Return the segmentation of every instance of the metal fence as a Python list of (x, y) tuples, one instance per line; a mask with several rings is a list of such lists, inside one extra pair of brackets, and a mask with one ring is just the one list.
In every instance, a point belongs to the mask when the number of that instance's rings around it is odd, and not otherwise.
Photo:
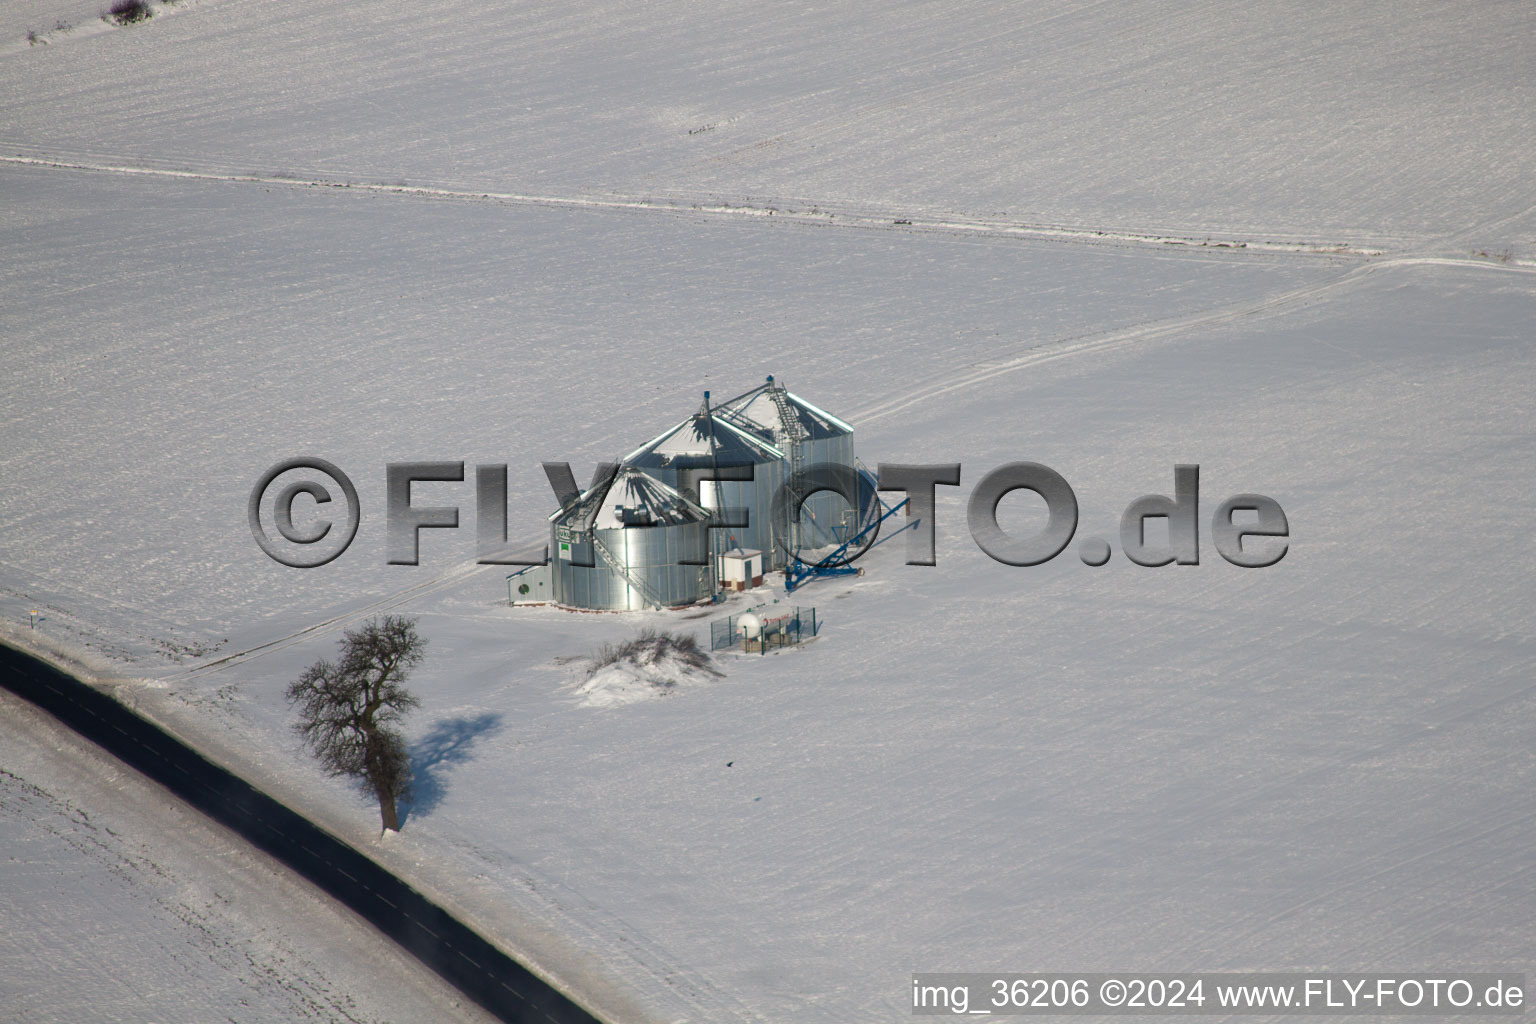
[(770, 604), (711, 622), (711, 650), (738, 649), (745, 653), (765, 654), (772, 650), (798, 644), (814, 637), (819, 632), (815, 607), (786, 609), (781, 612)]

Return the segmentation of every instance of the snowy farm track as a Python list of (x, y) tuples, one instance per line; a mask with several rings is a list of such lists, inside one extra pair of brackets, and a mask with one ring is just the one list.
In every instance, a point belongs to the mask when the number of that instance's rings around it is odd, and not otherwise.
[[(1153, 4), (1131, 10), (1111, 4), (912, 5), (819, 12), (683, 2), (640, 14), (578, 3), (555, 10), (493, 9), (465, 3), (405, 12), (377, 0), (345, 5), (276, 2), (261, 8), (197, 3), (129, 31), (102, 32), (77, 45), (28, 47), (8, 54), (0, 75), (24, 101), (0, 119), (1, 150), (94, 162), (110, 152), (222, 173), (277, 171), (340, 181), (342, 173), (471, 191), (512, 181), (534, 193), (642, 195), (653, 188), (700, 196), (814, 197), (840, 208), (865, 201), (932, 220), (953, 209), (1036, 224), (1176, 227), (1201, 240), (1224, 224), (1287, 240), (1324, 225), (1322, 242), (1378, 232), (1391, 240), (1439, 238), (1531, 203), (1518, 173), (1529, 155), (1529, 13), (1517, 5), (1489, 6), (1466, 18), (1423, 4), (1409, 16), (1382, 20), (1374, 10), (1313, 5), (1306, 17), (1218, 4)], [(167, 110), (144, 110), (144, 96), (175, 97)]]
[(366, 617), (390, 611), (412, 600), (440, 591), (496, 566), (466, 562), (453, 567), (430, 579), (406, 588), (363, 606), (262, 644), (213, 659), (168, 678), (173, 679), (185, 678), (235, 666), (255, 655), (273, 653), (315, 637), (327, 635), (356, 624)]
[(1021, 223), (956, 216), (940, 219), (926, 218), (899, 207), (880, 209), (805, 200), (771, 201), (702, 196), (691, 198), (664, 195), (566, 195), (511, 191), (477, 190), (371, 181), (363, 174), (319, 178), (241, 173), (228, 169), (185, 169), (119, 162), (105, 157), (73, 157), (34, 155), (0, 155), (0, 163), (51, 169), (309, 189), (338, 189), (406, 197), (544, 207), (738, 218), (765, 218), (802, 225), (967, 236), (1201, 249), (1211, 251), (1367, 257), (1384, 255), (1383, 242), (1346, 242), (1280, 238), (1254, 239), (1241, 233), (1184, 235), (1079, 226)]
[(1257, 300), (1077, 338), (1062, 339), (1033, 347), (1017, 356), (991, 359), (925, 384), (910, 391), (854, 410), (859, 422), (876, 421), (926, 401), (996, 377), (1048, 362), (1188, 334), (1196, 331), (1287, 312), (1303, 304), (1335, 295), (1364, 284), (1369, 277), (1391, 269), (1419, 266), (1453, 266), (1520, 274), (1536, 274), (1536, 267), (1514, 266), (1482, 260), (1433, 256), (1406, 256), (1376, 260), (1351, 268), (1333, 281), (1306, 286)]

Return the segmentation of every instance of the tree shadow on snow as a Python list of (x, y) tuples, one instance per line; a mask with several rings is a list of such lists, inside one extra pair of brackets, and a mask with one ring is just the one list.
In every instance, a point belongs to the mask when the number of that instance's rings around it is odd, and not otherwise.
[(447, 778), (453, 768), (472, 759), (471, 749), (480, 738), (495, 734), (502, 728), (502, 715), (490, 712), (473, 716), (448, 718), (435, 723), (422, 737), (410, 746), (409, 755), (414, 778), (411, 795), (400, 803), (399, 811), (402, 826), (409, 817), (429, 815), (438, 806), (446, 792)]

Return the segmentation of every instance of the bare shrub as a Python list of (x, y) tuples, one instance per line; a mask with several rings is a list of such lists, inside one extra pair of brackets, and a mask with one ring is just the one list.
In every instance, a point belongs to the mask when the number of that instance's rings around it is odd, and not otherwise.
[(109, 9), (106, 17), (120, 25), (126, 25), (147, 20), (153, 16), (147, 0), (116, 0)]
[(646, 627), (641, 629), (635, 637), (618, 644), (603, 643), (594, 653), (589, 663), (589, 675), (611, 665), (626, 661), (639, 665), (651, 665), (669, 655), (689, 667), (715, 672), (708, 653), (701, 649), (696, 638), (691, 634), (675, 634)]

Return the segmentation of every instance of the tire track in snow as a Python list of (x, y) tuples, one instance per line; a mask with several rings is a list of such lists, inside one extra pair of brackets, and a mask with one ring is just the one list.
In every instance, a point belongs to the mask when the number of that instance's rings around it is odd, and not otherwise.
[(855, 207), (804, 201), (760, 201), (681, 195), (669, 198), (658, 194), (562, 195), (426, 186), (342, 178), (306, 178), (280, 174), (235, 173), (231, 171), (182, 169), (116, 162), (108, 158), (91, 160), (14, 154), (0, 157), (0, 164), (60, 170), (303, 189), (326, 189), (368, 194), (555, 208), (620, 211), (746, 219), (760, 218), (802, 225), (945, 235), (1128, 246), (1147, 246), (1209, 252), (1370, 257), (1385, 255), (1386, 249), (1360, 243), (1295, 240), (1255, 240), (1250, 233), (1225, 237), (1205, 233), (1188, 235), (1018, 222), (960, 216), (923, 218), (899, 208)]
[[(1333, 874), (1321, 883), (1328, 886), (1300, 900), (1274, 904), (1262, 920), (1237, 922), (1219, 942), (1224, 948), (1246, 948), (1249, 942), (1302, 911), (1358, 889), (1362, 884), (1382, 879), (1422, 861), (1469, 844), (1479, 843), (1504, 831), (1536, 821), (1536, 812), (1513, 818), (1507, 806), (1497, 806), (1469, 821), (1458, 821), (1410, 849), (1394, 847), (1380, 852), (1364, 864), (1357, 864)], [(1295, 773), (1274, 778), (1265, 785), (1216, 804), (1189, 805), (1188, 813), (1170, 815), (1168, 827), (1155, 834), (1172, 837), (1193, 826), (1211, 823), (1237, 812), (1241, 805), (1261, 805), (1268, 797), (1306, 791), (1310, 783), (1426, 740), (1442, 737), (1454, 728), (1482, 719), (1487, 715), (1505, 713), (1509, 706), (1536, 695), (1536, 684), (1498, 695), (1445, 720), (1429, 723), (1408, 734), (1339, 755)], [(1195, 940), (1179, 952), (1188, 963), (1199, 955), (1199, 944)], [(1211, 942), (1215, 937), (1207, 934), (1198, 941)], [(1427, 913), (1438, 917), (1439, 908), (1431, 908)], [(1502, 879), (1491, 888), (1501, 886), (1507, 879)], [(1236, 927), (1244, 928), (1240, 933), (1232, 934)]]
[(368, 616), (389, 611), (417, 598), (437, 592), (497, 566), (472, 562), (462, 562), (427, 580), (265, 643), (227, 654), (206, 663), (158, 679), (164, 683), (182, 681), (236, 666), (259, 656), (274, 653), (314, 638), (329, 635), (358, 623)]
[(1405, 918), (1396, 933), (1410, 937), (1392, 946), (1390, 952), (1377, 952), (1377, 963), (1403, 963), (1412, 955), (1414, 946), (1426, 945), (1432, 940), (1454, 929), (1465, 928), (1468, 920), (1475, 920), (1474, 913), (1488, 903), (1496, 904), (1502, 901), (1491, 898), (1507, 889), (1515, 889), (1521, 898), (1528, 892), (1533, 884), (1529, 877), (1536, 868), (1536, 863), (1524, 867), (1485, 886), (1462, 898), (1457, 905), (1464, 913), (1459, 916), (1447, 916), (1441, 907), (1426, 907), (1418, 913)]
[[(1493, 836), (1536, 822), (1536, 813), (1512, 820), (1501, 808), (1472, 823), (1478, 826), (1489, 825), (1474, 832), (1463, 822), (1444, 829), (1427, 848), (1415, 851), (1390, 850), (1375, 859), (1382, 865), (1363, 874), (1353, 869), (1336, 873), (1334, 883), (1302, 900), (1290, 903), (1259, 921), (1253, 922), (1240, 934), (1223, 936), (1219, 944), (1228, 949), (1248, 949), (1251, 941), (1274, 930), (1275, 926), (1313, 907), (1324, 906), (1339, 907), (1338, 898), (1359, 892), (1368, 883), (1385, 880), (1397, 873), (1418, 863), (1466, 845), (1483, 843)], [(1461, 922), (1462, 918), (1444, 919), (1444, 906), (1430, 906), (1417, 917), (1442, 922), (1442, 928), (1451, 927)], [(1197, 955), (1197, 947), (1190, 946), (1181, 951), (1187, 962)], [(1503, 878), (1488, 889), (1498, 889), (1513, 879)], [(1399, 918), (1400, 930), (1405, 930), (1411, 922)], [(1370, 905), (1372, 895), (1367, 891), (1360, 898)], [(1395, 962), (1389, 957), (1381, 957), (1380, 963)], [(1214, 936), (1202, 936), (1203, 941), (1210, 942)], [(1414, 937), (1422, 940), (1424, 934), (1415, 932)]]
[(1357, 287), (1370, 276), (1387, 269), (1419, 265), (1441, 265), (1520, 273), (1536, 273), (1536, 268), (1495, 263), (1476, 259), (1433, 256), (1405, 256), (1374, 261), (1355, 267), (1331, 281), (1307, 285), (1261, 299), (1093, 334), (1035, 345), (1013, 358), (972, 365), (966, 370), (934, 380), (882, 402), (851, 410), (850, 418), (863, 422), (878, 420), (922, 402), (1004, 374), (1067, 357), (1110, 350), (1287, 311), (1305, 303)]

